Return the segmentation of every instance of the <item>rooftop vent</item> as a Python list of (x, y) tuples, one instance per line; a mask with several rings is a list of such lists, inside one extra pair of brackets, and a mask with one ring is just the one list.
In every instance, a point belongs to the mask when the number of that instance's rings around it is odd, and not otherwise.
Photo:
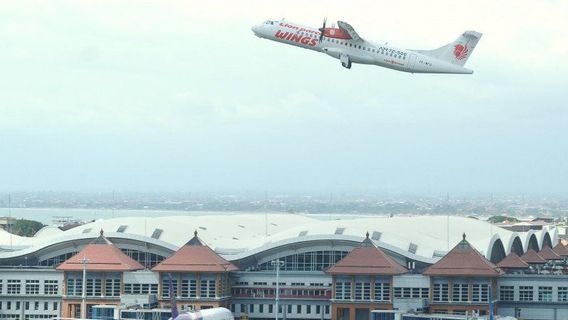
[(127, 225), (120, 225), (116, 232), (120, 233), (124, 233), (127, 228)]
[(306, 236), (308, 232), (306, 229), (305, 231), (301, 231), (298, 236), (301, 237)]
[(408, 252), (415, 254), (417, 250), (418, 246), (417, 244), (411, 243), (410, 244), (408, 250)]
[(346, 228), (338, 228), (335, 230), (335, 234), (338, 235), (342, 235), (344, 233), (345, 229)]
[(151, 238), (158, 239), (159, 239), (161, 235), (163, 232), (163, 230), (161, 229), (156, 228), (153, 232), (151, 236)]
[(382, 235), (382, 233), (377, 231), (373, 231), (371, 238), (373, 240), (379, 241)]
[(90, 233), (92, 229), (93, 228), (88, 228), (86, 229), (85, 229), (81, 232), (85, 234), (87, 233)]

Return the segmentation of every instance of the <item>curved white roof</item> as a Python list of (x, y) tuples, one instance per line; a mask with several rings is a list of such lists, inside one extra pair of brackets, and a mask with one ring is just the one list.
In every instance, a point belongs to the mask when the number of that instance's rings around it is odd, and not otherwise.
[[(292, 243), (313, 240), (331, 239), (361, 241), (368, 232), (377, 245), (411, 258), (429, 263), (433, 263), (462, 239), (463, 234), (467, 234), (467, 239), (476, 249), (490, 259), (492, 245), (500, 239), (508, 255), (509, 245), (517, 234), (524, 243), (527, 233), (515, 233), (476, 219), (452, 216), (417, 216), (395, 217), (373, 216), (339, 216), (289, 214), (283, 213), (242, 213), (237, 214), (209, 213), (201, 215), (173, 216), (146, 218), (129, 217), (98, 220), (66, 231), (51, 227), (44, 228), (32, 238), (12, 236), (11, 242), (8, 232), (0, 230), (0, 247), (9, 250), (10, 243), (15, 251), (8, 255), (4, 252), (0, 252), (0, 258), (18, 255), (18, 248), (23, 252), (30, 253), (60, 242), (76, 238), (97, 237), (101, 228), (106, 233), (133, 239), (146, 239), (165, 243), (167, 247), (176, 248), (186, 243), (193, 235), (194, 230), (198, 231), (199, 237), (211, 247), (231, 260), (241, 258), (271, 248)], [(537, 238), (542, 238), (547, 230), (537, 231)]]

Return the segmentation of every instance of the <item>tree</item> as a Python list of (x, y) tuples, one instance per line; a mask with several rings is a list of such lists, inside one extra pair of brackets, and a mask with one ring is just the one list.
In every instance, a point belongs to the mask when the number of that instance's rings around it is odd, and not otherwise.
[(501, 223), (505, 221), (516, 223), (520, 221), (517, 218), (505, 216), (503, 215), (496, 215), (498, 216), (493, 216), (488, 219), (487, 221), (491, 223)]
[(20, 219), (19, 219), (12, 225), (11, 230), (11, 232), (16, 235), (30, 237), (34, 235), (38, 231), (45, 226), (40, 222), (32, 220)]

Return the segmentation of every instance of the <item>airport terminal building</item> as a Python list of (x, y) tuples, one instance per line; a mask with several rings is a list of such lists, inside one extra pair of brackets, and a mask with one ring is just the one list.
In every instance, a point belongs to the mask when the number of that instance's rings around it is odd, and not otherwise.
[[(519, 317), (523, 319), (568, 319), (568, 249), (558, 242), (557, 230), (553, 227), (517, 232), (506, 230), (473, 218), (441, 216), (391, 217), (352, 217), (348, 219), (330, 219), (294, 214), (205, 214), (201, 215), (147, 218), (121, 218), (98, 220), (66, 231), (47, 226), (31, 238), (16, 237), (0, 229), (0, 319), (45, 319), (54, 317), (167, 319), (171, 301), (169, 286), (171, 280), (178, 307), (183, 310), (196, 310), (223, 306), (231, 310), (236, 318), (274, 319), (276, 295), (279, 297), (278, 314), (283, 319), (315, 319), (370, 320), (372, 310), (393, 310), (455, 315), (488, 314), (491, 300), (496, 314)], [(84, 286), (87, 308), (81, 306)]]

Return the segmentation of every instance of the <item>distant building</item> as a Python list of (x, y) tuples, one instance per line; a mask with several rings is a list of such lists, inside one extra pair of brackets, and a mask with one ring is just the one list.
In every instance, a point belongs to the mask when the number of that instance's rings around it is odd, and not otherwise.
[(9, 230), (11, 226), (15, 224), (16, 220), (16, 218), (12, 217), (0, 217), (0, 228), (4, 229), (5, 230)]

